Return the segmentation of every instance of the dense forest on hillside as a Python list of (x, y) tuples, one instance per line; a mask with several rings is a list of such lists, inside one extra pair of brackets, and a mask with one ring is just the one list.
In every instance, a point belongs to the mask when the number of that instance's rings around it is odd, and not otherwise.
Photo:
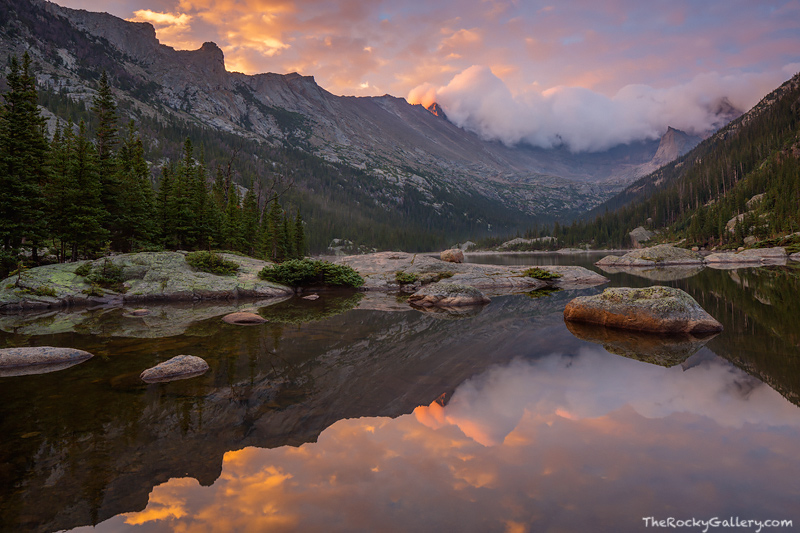
[(558, 242), (540, 241), (526, 245), (526, 249), (546, 249), (589, 244), (593, 247), (630, 247), (629, 232), (639, 226), (660, 231), (663, 237), (672, 240), (686, 239), (687, 246), (731, 248), (770, 239), (800, 231), (800, 76), (796, 76), (759, 102), (753, 110), (734, 121), (684, 156), (634, 183), (624, 191), (570, 225), (528, 230), (526, 238), (551, 234), (558, 238)]
[[(607, 211), (588, 223), (576, 223), (565, 237), (574, 242), (579, 241), (616, 246), (625, 244), (627, 233), (640, 225), (664, 229), (676, 238), (686, 238), (688, 244), (713, 247), (733, 247), (742, 245), (745, 238), (751, 236), (762, 239), (800, 230), (800, 136), (800, 78), (796, 77), (769, 95), (751, 112), (734, 121), (685, 156), (634, 184), (623, 193), (599, 208)], [(735, 216), (737, 221), (732, 225), (727, 225)], [(763, 196), (747, 203), (758, 194)]]
[[(533, 219), (484, 197), (451, 189), (437, 188), (428, 196), (411, 183), (402, 184), (387, 182), (363, 170), (324, 160), (286, 143), (272, 145), (172, 118), (168, 121), (137, 113), (126, 100), (119, 104), (119, 115), (136, 115), (136, 127), (144, 141), (145, 157), (152, 162), (153, 184), (160, 182), (163, 161), (180, 159), (184, 140), (190, 138), (210, 169), (220, 167), (230, 172), (232, 183), (259, 190), (286, 189), (280, 201), (291, 213), (299, 209), (305, 223), (309, 253), (324, 253), (333, 238), (348, 239), (367, 248), (425, 251), (446, 247), (456, 240), (485, 233), (490, 223), (494, 233), (507, 232), (532, 223)], [(84, 102), (74, 100), (67, 92), (40, 91), (40, 104), (57, 116), (78, 123), (86, 113)], [(94, 125), (88, 124), (90, 135)], [(444, 206), (438, 209), (432, 202)]]
[(275, 182), (270, 189), (251, 187), (244, 193), (232, 182), (230, 168), (217, 167), (214, 179), (210, 178), (202, 154), (198, 162), (191, 139), (184, 140), (180, 158), (163, 160), (157, 192), (153, 188), (151, 170), (145, 159), (144, 143), (132, 120), (121, 134), (117, 107), (105, 74), (100, 78), (98, 90), (89, 112), (73, 114), (66, 123), (57, 122), (53, 135), (49, 137), (37, 103), (38, 97), (30, 59), (26, 54), (21, 63), (15, 58), (10, 58), (6, 91), (0, 111), (0, 275), (46, 260), (73, 261), (113, 251), (222, 248), (277, 261), (304, 256), (306, 249), (305, 227), (299, 210), (290, 215), (279, 202), (287, 187)]

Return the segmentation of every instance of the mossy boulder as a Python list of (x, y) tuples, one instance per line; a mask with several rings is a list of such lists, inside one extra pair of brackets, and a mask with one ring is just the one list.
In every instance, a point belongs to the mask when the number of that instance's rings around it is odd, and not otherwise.
[(655, 286), (644, 288), (609, 288), (599, 295), (578, 297), (569, 302), (564, 309), (564, 319), (568, 321), (581, 322), (617, 328), (660, 333), (708, 333), (721, 331), (723, 326), (703, 309), (691, 296), (679, 289), (662, 286)]

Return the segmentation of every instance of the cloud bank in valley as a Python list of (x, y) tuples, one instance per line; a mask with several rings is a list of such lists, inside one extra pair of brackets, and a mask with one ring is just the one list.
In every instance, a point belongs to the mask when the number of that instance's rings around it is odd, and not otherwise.
[(509, 145), (525, 143), (544, 148), (553, 148), (563, 145), (575, 152), (606, 150), (614, 146), (647, 139), (657, 139), (671, 126), (691, 134), (703, 136), (723, 126), (731, 106), (741, 112), (751, 108), (762, 97), (796, 71), (800, 66), (794, 63), (781, 71), (756, 74), (721, 75), (717, 73), (699, 74), (687, 83), (660, 89), (641, 84), (624, 86), (611, 97), (585, 88), (560, 86), (541, 91), (534, 87), (516, 94), (486, 66), (473, 66), (454, 76), (447, 85), (422, 84), (408, 94), (409, 102), (428, 106), (435, 102), (439, 104), (452, 122), (489, 140), (498, 140)]

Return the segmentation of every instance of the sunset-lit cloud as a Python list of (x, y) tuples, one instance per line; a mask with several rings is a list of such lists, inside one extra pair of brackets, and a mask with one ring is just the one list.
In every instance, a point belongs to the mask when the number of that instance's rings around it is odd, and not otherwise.
[[(214, 41), (224, 50), (227, 68), (248, 73), (296, 71), (313, 76), (322, 87), (338, 95), (409, 95), (420, 86), (447, 89), (451, 96), (467, 94), (452, 87), (458, 77), (476, 67), (492, 73), (505, 86), (510, 109), (523, 111), (526, 120), (547, 119), (569, 122), (570, 116), (557, 114), (560, 107), (569, 107), (580, 98), (574, 110), (605, 106), (596, 119), (612, 123), (627, 119), (604, 108), (624, 105), (621, 93), (631, 92), (626, 87), (646, 87), (655, 96), (669, 101), (648, 114), (662, 117), (631, 130), (627, 124), (610, 136), (623, 142), (634, 137), (659, 135), (668, 126), (707, 126), (707, 120), (692, 102), (687, 108), (677, 104), (693, 98), (703, 76), (716, 76), (719, 81), (740, 80), (734, 89), (747, 95), (742, 101), (752, 105), (765, 91), (794, 74), (788, 66), (800, 62), (800, 4), (793, 0), (730, 3), (723, 0), (644, 3), (634, 0), (597, 3), (584, 0), (554, 3), (493, 0), (426, 2), (419, 0), (404, 2), (361, 0), (117, 0), (61, 0), (64, 5), (111, 12), (126, 19), (152, 22), (162, 43), (179, 48), (196, 48), (205, 41)], [(504, 140), (521, 137), (546, 146), (555, 134), (570, 137), (572, 131), (534, 131), (474, 113), (464, 122), (486, 136), (493, 129), (504, 131), (490, 136)], [(596, 131), (586, 139), (574, 138), (574, 149), (588, 149), (599, 144)], [(732, 97), (716, 84), (705, 98)], [(490, 102), (480, 104), (485, 111), (496, 113), (497, 93)], [(552, 99), (541, 95), (554, 88), (561, 97)], [(676, 88), (683, 88), (687, 95), (676, 96)], [(669, 118), (670, 114), (680, 115), (680, 121)], [(460, 109), (466, 109), (468, 102), (459, 102)]]

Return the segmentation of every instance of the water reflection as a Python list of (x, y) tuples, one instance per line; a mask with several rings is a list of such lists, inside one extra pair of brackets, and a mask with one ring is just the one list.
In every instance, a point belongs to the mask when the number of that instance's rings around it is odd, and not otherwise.
[(490, 370), (458, 387), (449, 404), (432, 403), (398, 419), (372, 418), (339, 421), (321, 434), (318, 442), (269, 450), (249, 448), (225, 454), (221, 477), (209, 488), (189, 479), (176, 479), (155, 488), (145, 511), (116, 517), (97, 526), (99, 531), (139, 530), (290, 531), (551, 531), (640, 531), (645, 516), (795, 518), (799, 486), (793, 466), (800, 464), (800, 411), (767, 386), (719, 359), (707, 359), (684, 372), (679, 366), (667, 369), (618, 357), (596, 348), (583, 348), (573, 355), (554, 354), (537, 360), (517, 360)]
[(609, 352), (626, 357), (637, 360), (668, 367), (683, 363), (688, 358), (696, 353), (711, 339), (717, 335), (716, 333), (702, 335), (682, 334), (672, 334), (668, 335), (611, 328), (593, 324), (565, 321), (566, 328), (578, 338), (600, 344)]
[[(795, 412), (764, 383), (797, 405), (800, 394), (800, 278), (795, 267), (719, 271), (705, 270), (692, 277), (663, 283), (685, 289), (726, 328), (681, 365), (669, 369), (620, 358), (572, 335), (562, 322), (563, 305), (574, 296), (597, 293), (601, 288), (495, 298), (479, 315), (466, 320), (442, 320), (413, 310), (403, 299), (367, 293), (357, 301), (293, 299), (257, 310), (271, 322), (248, 328), (226, 325), (216, 315), (189, 314), (169, 336), (123, 336), (134, 317), (115, 316), (114, 311), (89, 311), (83, 326), (40, 330), (12, 327), (0, 336), (2, 346), (50, 345), (75, 347), (97, 354), (84, 364), (52, 374), (0, 378), (0, 530), (51, 531), (100, 522), (109, 530), (137, 527), (159, 531), (209, 525), (228, 531), (273, 524), (276, 529), (499, 530), (599, 530), (587, 518), (591, 509), (598, 524), (619, 524), (616, 530), (641, 530), (641, 517), (660, 512), (759, 512), (762, 517), (798, 501), (800, 485), (786, 476), (799, 469)], [(145, 386), (138, 377), (143, 369), (181, 353), (202, 356), (212, 367), (203, 377), (157, 386)], [(610, 274), (612, 286), (645, 286), (653, 282), (627, 273)], [(430, 403), (444, 392), (448, 395), (471, 377), (446, 406)], [(110, 517), (144, 509), (144, 514)]]

